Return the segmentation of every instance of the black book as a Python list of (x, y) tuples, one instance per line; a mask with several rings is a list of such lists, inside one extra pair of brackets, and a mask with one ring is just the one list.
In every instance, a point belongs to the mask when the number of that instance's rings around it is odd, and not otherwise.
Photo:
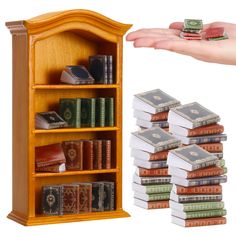
[(103, 182), (104, 184), (104, 197), (103, 199), (104, 211), (110, 211), (114, 210), (115, 206), (114, 207), (115, 201), (115, 191), (114, 182)]
[(46, 215), (62, 215), (63, 211), (63, 210), (62, 191), (63, 187), (58, 185), (53, 185), (55, 186), (43, 186), (42, 195), (42, 213)]
[(113, 64), (113, 56), (111, 55), (107, 55), (107, 64), (108, 64), (107, 66), (108, 70), (107, 75), (108, 73), (108, 84), (112, 84), (114, 83)]
[(102, 182), (92, 182), (92, 211), (95, 212), (99, 212), (104, 211), (103, 198), (104, 200), (104, 183)]

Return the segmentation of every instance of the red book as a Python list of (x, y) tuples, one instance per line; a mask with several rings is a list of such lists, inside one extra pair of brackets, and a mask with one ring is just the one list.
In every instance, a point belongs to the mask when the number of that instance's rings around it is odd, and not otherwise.
[(111, 167), (111, 140), (102, 140), (102, 168), (105, 169), (110, 169)]
[(205, 37), (206, 39), (211, 38), (215, 38), (222, 37), (226, 34), (225, 33), (224, 27), (215, 27), (213, 28), (209, 28), (206, 30)]
[(135, 198), (134, 200), (134, 204), (137, 206), (141, 207), (145, 209), (154, 209), (169, 208), (169, 202), (168, 200), (160, 201), (149, 201), (149, 202), (141, 200), (142, 199)]
[(93, 169), (102, 169), (102, 140), (93, 140), (93, 154), (94, 152), (93, 161)]
[(65, 163), (61, 163), (63, 164), (58, 164), (47, 166), (39, 167), (35, 167), (35, 171), (38, 172), (48, 172), (57, 173), (64, 172), (66, 170), (65, 165)]
[(202, 194), (222, 194), (222, 186), (220, 185), (208, 185), (202, 186), (186, 187), (175, 185), (174, 184), (172, 190), (177, 194), (181, 195), (185, 195)]
[(158, 152), (151, 154), (150, 155), (150, 160), (149, 158), (150, 161), (157, 160), (166, 160), (167, 158), (167, 157), (169, 150), (164, 151)]
[(192, 171), (189, 171), (187, 174), (187, 178), (191, 179), (192, 178), (198, 178), (210, 176), (216, 176), (223, 175), (224, 173), (224, 169), (220, 167), (214, 166), (213, 167), (209, 167), (205, 168)]
[(179, 225), (181, 225), (187, 227), (191, 227), (204, 226), (215, 225), (226, 224), (226, 218), (224, 217), (211, 217), (213, 218), (209, 217), (211, 218), (206, 218), (190, 219), (184, 220), (180, 219), (180, 222), (184, 223)]
[(91, 212), (92, 210), (92, 184), (90, 183), (79, 183), (79, 211), (80, 213)]
[(93, 162), (94, 156), (93, 145), (93, 141), (91, 140), (83, 140), (83, 148), (84, 152), (83, 155), (84, 159), (83, 160), (83, 164), (84, 170), (93, 170)]
[(168, 168), (163, 168), (151, 169), (147, 169), (139, 167), (136, 170), (136, 174), (141, 177), (143, 177), (148, 176), (146, 177), (153, 176), (168, 176)]
[(168, 116), (168, 111), (163, 111), (165, 112), (162, 112), (154, 114), (151, 115), (151, 121), (154, 121), (167, 120)]
[(36, 168), (41, 167), (57, 164), (61, 164), (66, 162), (65, 156), (61, 145), (60, 143), (55, 143), (57, 144), (53, 144), (44, 146), (36, 147), (35, 150), (35, 158)]
[(202, 144), (197, 144), (205, 150), (209, 152), (217, 153), (218, 152), (223, 152), (223, 144), (221, 143), (206, 143)]
[(198, 127), (193, 129), (189, 129), (188, 132), (188, 136), (201, 136), (205, 135), (220, 134), (224, 132), (224, 127), (223, 125), (215, 124), (211, 124), (213, 125), (209, 125)]

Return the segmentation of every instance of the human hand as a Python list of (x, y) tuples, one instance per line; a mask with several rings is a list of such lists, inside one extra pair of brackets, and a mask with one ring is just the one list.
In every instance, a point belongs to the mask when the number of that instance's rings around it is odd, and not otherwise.
[(180, 22), (173, 22), (169, 27), (169, 29), (162, 29), (158, 28), (148, 29), (142, 29), (129, 33), (126, 38), (127, 41), (133, 41), (134, 47), (148, 47), (156, 49), (162, 49), (167, 50), (181, 54), (191, 56), (199, 60), (216, 63), (225, 64), (236, 65), (236, 24), (227, 23), (221, 22), (216, 22), (209, 24), (204, 25), (203, 30), (203, 35), (205, 30), (209, 28), (220, 27), (224, 27), (225, 31), (228, 35), (229, 39), (217, 41), (209, 41), (204, 39), (200, 40), (186, 40), (179, 37), (180, 32), (184, 24)]

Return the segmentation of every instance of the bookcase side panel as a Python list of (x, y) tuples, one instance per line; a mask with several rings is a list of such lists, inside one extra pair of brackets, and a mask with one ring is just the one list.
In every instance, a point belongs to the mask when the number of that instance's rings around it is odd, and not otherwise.
[(29, 88), (29, 83), (28, 79), (29, 75), (28, 60), (28, 38), (27, 34), (21, 34), (19, 35), (13, 35), (13, 101), (13, 168), (13, 197), (12, 201), (13, 205), (13, 211), (21, 215), (28, 216), (29, 206), (29, 196), (28, 198), (29, 188), (28, 184), (29, 182), (28, 160), (29, 154)]

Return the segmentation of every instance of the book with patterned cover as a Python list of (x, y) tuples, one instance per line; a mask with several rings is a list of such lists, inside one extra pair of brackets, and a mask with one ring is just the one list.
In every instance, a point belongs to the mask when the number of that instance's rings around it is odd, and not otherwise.
[(114, 82), (114, 71), (113, 66), (114, 68), (113, 61), (113, 56), (111, 55), (107, 55), (108, 65), (107, 64), (108, 70), (107, 69), (108, 79), (108, 84), (113, 84)]
[(37, 172), (48, 172), (57, 173), (64, 172), (66, 170), (65, 163), (61, 163), (63, 164), (56, 164), (47, 166), (37, 167), (36, 165), (35, 170)]
[(62, 144), (63, 149), (66, 159), (66, 169), (69, 170), (83, 170), (83, 141), (79, 140), (74, 140), (76, 141), (63, 141)]
[(92, 182), (92, 211), (95, 212), (99, 212), (104, 211), (104, 204), (103, 206), (104, 200), (103, 202), (104, 196), (104, 183), (102, 182)]
[(159, 201), (161, 200), (153, 201), (144, 201), (140, 199), (136, 198), (134, 198), (134, 203), (135, 205), (145, 209), (154, 209), (169, 208), (169, 201), (167, 200)]
[(53, 185), (51, 186), (43, 186), (42, 191), (42, 213), (46, 215), (62, 215), (63, 213), (63, 206), (62, 193), (63, 187), (58, 185)]
[(79, 183), (79, 212), (82, 213), (91, 212), (92, 210), (92, 184), (90, 183)]
[(81, 127), (95, 127), (95, 98), (81, 98)]
[(79, 98), (61, 98), (59, 102), (59, 113), (62, 118), (67, 122), (69, 127), (73, 127), (77, 128), (81, 127), (81, 99)]
[(62, 194), (63, 204), (63, 214), (75, 214), (79, 213), (79, 185), (75, 184), (66, 184), (64, 185), (63, 186)]
[(104, 211), (111, 211), (115, 209), (115, 186), (114, 182), (109, 182), (103, 181), (104, 185), (104, 196), (103, 201)]

